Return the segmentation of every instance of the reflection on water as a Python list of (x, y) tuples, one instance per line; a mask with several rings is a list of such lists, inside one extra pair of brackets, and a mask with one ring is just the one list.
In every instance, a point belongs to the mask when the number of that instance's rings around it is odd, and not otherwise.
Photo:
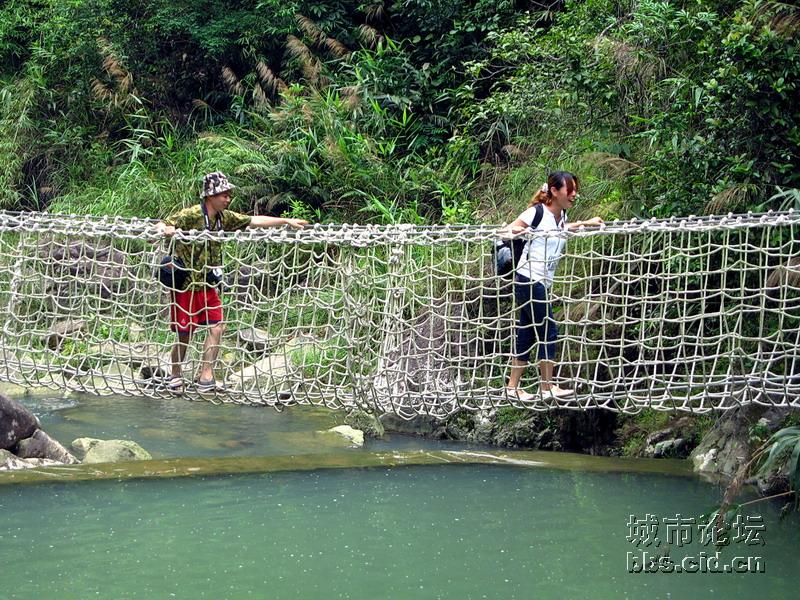
[[(258, 597), (312, 599), (436, 598), (451, 599), (480, 598), (524, 599), (543, 598), (714, 598), (759, 596), (772, 599), (796, 597), (796, 553), (800, 521), (794, 516), (779, 524), (774, 505), (757, 506), (766, 519), (765, 546), (735, 550), (764, 557), (765, 574), (628, 574), (626, 562), (629, 515), (690, 516), (702, 513), (717, 496), (714, 488), (694, 479), (642, 474), (601, 473), (510, 467), (464, 465), (332, 470), (200, 478), (0, 487), (0, 511), (14, 518), (0, 521), (4, 598), (239, 598)], [(682, 551), (696, 554), (705, 549), (695, 546)]]

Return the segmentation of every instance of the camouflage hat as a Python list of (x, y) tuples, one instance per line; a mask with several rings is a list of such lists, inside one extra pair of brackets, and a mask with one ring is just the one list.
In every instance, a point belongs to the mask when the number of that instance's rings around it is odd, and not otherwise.
[(224, 173), (220, 172), (212, 172), (203, 176), (203, 189), (201, 195), (201, 197), (213, 196), (233, 189), (236, 187), (230, 183)]

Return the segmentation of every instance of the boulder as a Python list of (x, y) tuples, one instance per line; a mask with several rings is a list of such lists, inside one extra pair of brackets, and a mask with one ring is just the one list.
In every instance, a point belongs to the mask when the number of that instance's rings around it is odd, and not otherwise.
[(84, 464), (95, 463), (103, 463), (136, 460), (151, 460), (151, 455), (135, 442), (124, 440), (102, 440), (91, 438), (78, 438), (71, 443), (71, 450)]
[(287, 377), (291, 369), (290, 362), (285, 354), (281, 353), (276, 353), (265, 357), (254, 363), (231, 372), (227, 379), (228, 384), (234, 387), (245, 385), (249, 382), (257, 381), (261, 384), (268, 386), (273, 383), (282, 384)]
[(494, 441), (498, 446), (516, 448), (557, 449), (558, 447), (555, 437), (556, 433), (549, 425), (540, 423), (537, 414), (530, 417), (498, 426)]
[(642, 454), (644, 457), (657, 458), (687, 458), (689, 451), (689, 441), (685, 437), (691, 433), (692, 419), (685, 416), (671, 422), (668, 427), (654, 432), (647, 436)]
[(354, 447), (361, 447), (364, 443), (364, 433), (347, 425), (340, 425), (327, 430), (345, 437)]
[(495, 436), (503, 429), (497, 426), (496, 411), (494, 409), (474, 412), (470, 411), (461, 411), (444, 420), (444, 438), (465, 441), (469, 443), (488, 444), (498, 443)]
[(44, 336), (43, 341), (51, 350), (57, 350), (65, 339), (67, 339), (74, 334), (85, 329), (86, 325), (86, 321), (78, 319), (68, 319), (54, 324)]
[(267, 273), (261, 272), (256, 268), (246, 265), (239, 265), (238, 271), (227, 274), (226, 281), (228, 287), (227, 294), (235, 304), (242, 306), (251, 306), (262, 298), (264, 294), (271, 297), (275, 291), (275, 285), (269, 286), (270, 278)]
[(23, 459), (6, 450), (0, 450), (0, 471), (16, 470), (20, 470), (32, 468), (52, 466), (57, 466), (64, 463), (50, 459), (40, 458)]
[(93, 373), (91, 378), (91, 382), (87, 382), (86, 386), (93, 385), (100, 389), (109, 389), (118, 392), (123, 392), (134, 388), (135, 382), (135, 376), (134, 372), (128, 365), (115, 362), (113, 361), (102, 366)]
[[(122, 251), (113, 247), (107, 242), (74, 241), (66, 244), (60, 240), (47, 238), (43, 235), (37, 244), (37, 254), (42, 259), (49, 259), (52, 271), (49, 277), (48, 294), (53, 298), (69, 299), (68, 303), (73, 305), (73, 299), (88, 295), (108, 300), (123, 292), (131, 278), (128, 272), (127, 255)], [(76, 293), (76, 279), (80, 288)]]
[(360, 430), (368, 437), (376, 438), (380, 438), (384, 435), (385, 431), (384, 427), (381, 421), (374, 415), (361, 410), (353, 410), (345, 417), (345, 423), (355, 429)]
[[(789, 456), (787, 454), (785, 462), (766, 472), (762, 471), (757, 472), (748, 482), (756, 486), (761, 496), (769, 496), (785, 492), (790, 490)], [(791, 414), (792, 408), (770, 407), (764, 413), (756, 424), (765, 437), (770, 436), (785, 425), (786, 417)]]
[(128, 340), (135, 342), (141, 341), (147, 332), (147, 328), (136, 322), (131, 322), (128, 326)]
[(275, 350), (254, 363), (237, 369), (230, 373), (226, 381), (231, 388), (238, 389), (257, 386), (262, 390), (273, 389), (286, 389), (289, 385), (290, 379), (299, 368), (292, 364), (293, 353), (300, 351), (304, 348), (311, 347), (318, 342), (312, 337), (300, 335), (290, 340), (283, 346)]
[(440, 439), (448, 437), (444, 422), (428, 415), (418, 415), (409, 420), (404, 419), (396, 414), (386, 412), (378, 418), (386, 430), (404, 434), (410, 434)]
[(258, 353), (262, 353), (266, 351), (268, 347), (274, 344), (276, 340), (266, 331), (254, 327), (251, 327), (238, 330), (237, 334), (240, 344), (247, 349)]
[(492, 410), (488, 411), (480, 411), (476, 413), (473, 418), (475, 425), (470, 441), (474, 443), (487, 444), (492, 443), (494, 439), (496, 418), (496, 411)]
[(49, 437), (43, 430), (37, 429), (31, 437), (21, 440), (17, 445), (15, 449), (16, 455), (21, 458), (26, 459), (38, 458), (50, 460), (65, 464), (74, 464), (80, 462), (72, 455), (58, 442)]
[(774, 433), (782, 427), (787, 417), (792, 414), (794, 409), (787, 407), (768, 407), (761, 417), (758, 422), (766, 431), (770, 435)]
[(100, 354), (107, 360), (122, 364), (126, 364), (137, 366), (144, 364), (149, 364), (159, 360), (165, 349), (163, 345), (155, 342), (120, 342), (113, 340), (106, 340), (100, 344), (99, 349)]
[(765, 473), (760, 472), (746, 482), (755, 485), (761, 496), (769, 496), (789, 491), (791, 489), (790, 484), (789, 466), (788, 461), (777, 468)]
[(653, 445), (648, 445), (645, 449), (644, 454), (649, 457), (656, 458), (681, 458), (686, 446), (686, 441), (682, 438), (671, 438), (657, 442)]
[(0, 393), (0, 449), (9, 449), (14, 447), (21, 440), (30, 437), (39, 426), (39, 422), (35, 415), (19, 403)]
[(703, 438), (700, 443), (689, 456), (693, 462), (695, 472), (711, 475), (734, 476), (739, 468), (749, 460), (750, 453), (749, 434), (750, 427), (759, 420), (765, 409), (759, 406), (750, 405), (739, 408), (731, 409), (716, 422)]
[(17, 470), (31, 468), (33, 465), (15, 455), (9, 451), (4, 449), (0, 449), (0, 471), (13, 470)]

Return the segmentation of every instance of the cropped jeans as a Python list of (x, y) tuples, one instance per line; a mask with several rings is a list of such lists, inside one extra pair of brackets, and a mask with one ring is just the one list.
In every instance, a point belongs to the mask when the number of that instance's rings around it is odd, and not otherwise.
[(558, 334), (556, 323), (553, 316), (552, 306), (548, 298), (549, 294), (548, 289), (540, 282), (533, 282), (529, 279), (519, 274), (515, 274), (514, 290), (516, 303), (520, 311), (517, 327), (516, 346), (516, 359), (528, 363), (534, 343), (538, 343), (537, 359), (554, 361), (556, 353), (556, 342)]

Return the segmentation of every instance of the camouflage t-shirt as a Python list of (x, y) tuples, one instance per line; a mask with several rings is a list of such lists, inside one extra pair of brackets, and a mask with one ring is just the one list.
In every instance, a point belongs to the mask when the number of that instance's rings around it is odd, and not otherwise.
[[(176, 240), (175, 245), (174, 256), (182, 261), (187, 271), (187, 284), (185, 289), (196, 289), (208, 286), (207, 275), (214, 269), (222, 269), (222, 242), (209, 240), (193, 242), (184, 242)], [(206, 229), (206, 223), (201, 205), (197, 204), (180, 211), (164, 219), (165, 223), (178, 229), (186, 231), (194, 229), (201, 231)], [(252, 217), (228, 210), (224, 210), (220, 216), (221, 229), (227, 231), (234, 231), (244, 229), (250, 225)], [(216, 217), (209, 220), (210, 228), (215, 230), (219, 227)]]

